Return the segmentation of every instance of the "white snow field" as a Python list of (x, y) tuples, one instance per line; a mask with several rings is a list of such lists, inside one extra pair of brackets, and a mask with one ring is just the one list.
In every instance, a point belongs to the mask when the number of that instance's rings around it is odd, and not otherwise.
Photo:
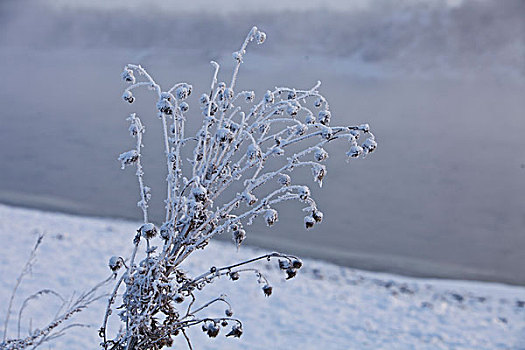
[[(239, 339), (224, 338), (225, 328), (216, 339), (209, 339), (197, 326), (190, 333), (194, 349), (469, 349), (525, 349), (525, 288), (491, 283), (407, 278), (393, 275), (367, 272), (304, 258), (304, 266), (293, 280), (286, 281), (276, 262), (260, 264), (275, 289), (271, 297), (266, 298), (253, 276), (243, 275), (239, 281), (219, 280), (203, 289), (201, 303), (226, 292), (233, 305), (234, 315), (244, 321), (244, 335)], [(46, 233), (32, 274), (23, 281), (16, 296), (8, 333), (9, 337), (16, 337), (18, 310), (25, 297), (43, 288), (50, 288), (66, 297), (72, 293), (86, 290), (109, 275), (107, 260), (113, 255), (127, 256), (138, 223), (116, 220), (80, 217), (0, 205), (0, 302), (0, 320), (4, 320), (10, 293), (39, 233)], [(105, 303), (101, 301), (77, 316), (74, 322), (82, 322), (93, 327), (72, 329), (67, 335), (43, 346), (42, 349), (98, 349), (97, 330), (102, 320)], [(237, 252), (234, 245), (214, 240), (205, 250), (197, 252), (184, 266), (187, 271), (194, 274), (205, 271), (212, 266), (220, 266), (267, 252), (250, 248), (242, 248)], [(44, 297), (29, 305), (20, 324), (23, 336), (31, 323), (33, 331), (54, 315), (58, 305), (53, 298)], [(174, 348), (181, 349), (187, 348), (183, 338), (177, 338)], [(223, 315), (223, 308), (211, 308), (210, 315)], [(323, 230), (322, 224), (317, 230)]]

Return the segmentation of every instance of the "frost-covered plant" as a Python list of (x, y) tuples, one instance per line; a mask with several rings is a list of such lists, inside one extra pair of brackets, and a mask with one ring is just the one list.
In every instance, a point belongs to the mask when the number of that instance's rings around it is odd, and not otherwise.
[[(185, 123), (190, 111), (186, 100), (193, 92), (192, 85), (182, 82), (164, 91), (141, 65), (127, 64), (121, 76), (129, 85), (121, 97), (131, 104), (135, 101), (133, 90), (144, 86), (156, 94), (157, 117), (162, 125), (167, 171), (167, 197), (165, 201), (165, 220), (159, 227), (149, 221), (150, 188), (145, 185), (141, 151), (145, 126), (136, 114), (129, 115), (130, 133), (136, 140), (135, 147), (119, 156), (122, 167), (135, 166), (140, 190), (138, 206), (142, 209), (143, 225), (138, 228), (133, 240), (134, 248), (129, 259), (113, 256), (108, 264), (117, 279), (119, 269), (123, 269), (110, 298), (100, 334), (104, 349), (159, 349), (171, 346), (176, 336), (183, 336), (191, 350), (191, 343), (186, 332), (189, 327), (200, 325), (207, 336), (216, 337), (223, 327), (227, 336), (240, 337), (243, 333), (241, 320), (233, 317), (231, 305), (224, 295), (200, 305), (196, 305), (196, 293), (217, 278), (225, 275), (235, 282), (242, 273), (255, 273), (264, 294), (270, 296), (273, 288), (262, 272), (248, 265), (261, 260), (276, 260), (288, 279), (294, 277), (303, 263), (295, 256), (273, 253), (225, 267), (213, 267), (195, 278), (182, 271), (182, 263), (194, 252), (205, 247), (215, 235), (230, 231), (238, 248), (246, 237), (245, 224), (251, 224), (255, 217), (261, 216), (269, 227), (278, 221), (278, 204), (292, 199), (306, 204), (304, 224), (308, 230), (324, 219), (307, 186), (294, 183), (290, 175), (298, 168), (310, 168), (315, 182), (321, 185), (326, 174), (326, 167), (321, 163), (329, 156), (323, 146), (332, 141), (341, 140), (349, 143), (349, 158), (358, 158), (376, 150), (376, 142), (367, 124), (355, 126), (330, 126), (331, 116), (328, 102), (318, 91), (320, 83), (308, 90), (280, 87), (270, 90), (256, 103), (254, 91), (236, 91), (235, 86), (239, 69), (250, 42), (264, 43), (266, 35), (253, 26), (239, 50), (233, 53), (235, 65), (230, 83), (218, 82), (219, 65), (212, 61), (214, 72), (209, 92), (200, 95), (200, 109), (202, 113), (202, 125), (195, 135), (185, 136)], [(108, 317), (116, 310), (123, 326), (112, 338), (107, 335)], [(201, 313), (211, 305), (222, 302), (227, 310), (223, 316), (205, 316)], [(184, 159), (184, 149), (189, 146), (194, 148), (190, 159)], [(124, 288), (121, 302), (115, 307), (120, 287)], [(140, 246), (144, 247), (143, 259), (137, 256)]]

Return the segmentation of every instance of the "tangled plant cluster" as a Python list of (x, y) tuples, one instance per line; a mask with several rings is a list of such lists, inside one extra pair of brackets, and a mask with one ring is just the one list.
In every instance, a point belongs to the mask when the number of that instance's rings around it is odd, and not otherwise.
[[(250, 264), (263, 260), (277, 260), (287, 279), (293, 278), (303, 264), (297, 257), (273, 253), (225, 267), (213, 267), (197, 277), (188, 276), (182, 269), (182, 264), (193, 252), (206, 246), (214, 235), (230, 231), (238, 248), (246, 237), (245, 226), (261, 215), (269, 227), (278, 220), (277, 204), (291, 200), (298, 200), (306, 205), (304, 223), (307, 230), (324, 219), (307, 186), (294, 184), (290, 175), (295, 169), (306, 167), (311, 168), (314, 180), (321, 186), (327, 170), (322, 163), (329, 155), (323, 146), (336, 139), (349, 142), (348, 157), (357, 158), (375, 150), (376, 142), (367, 125), (336, 127), (330, 125), (331, 117), (328, 102), (318, 91), (319, 83), (309, 90), (280, 87), (266, 92), (260, 101), (256, 102), (254, 91), (235, 91), (238, 72), (249, 42), (263, 43), (267, 36), (255, 27), (249, 32), (239, 51), (232, 53), (235, 64), (230, 84), (218, 81), (219, 65), (212, 61), (214, 72), (209, 94), (204, 93), (200, 98), (200, 109), (203, 115), (202, 126), (194, 136), (185, 137), (185, 124), (189, 109), (186, 99), (193, 93), (192, 85), (179, 83), (164, 91), (140, 65), (127, 65), (122, 74), (123, 80), (129, 83), (122, 96), (129, 104), (135, 101), (133, 90), (143, 86), (156, 93), (158, 117), (162, 125), (167, 169), (167, 191), (165, 220), (159, 227), (148, 220), (148, 206), (151, 198), (150, 188), (145, 185), (141, 150), (145, 127), (136, 113), (129, 116), (131, 136), (136, 139), (136, 147), (118, 156), (123, 167), (135, 166), (140, 190), (139, 206), (142, 210), (144, 222), (133, 238), (134, 248), (130, 258), (111, 257), (109, 265), (118, 280), (109, 301), (100, 334), (104, 349), (159, 349), (171, 346), (178, 335), (183, 336), (191, 350), (191, 342), (186, 332), (189, 327), (200, 325), (208, 337), (216, 337), (224, 327), (225, 336), (240, 337), (243, 331), (241, 320), (234, 318), (231, 305), (224, 294), (202, 305), (196, 305), (196, 293), (219, 277), (226, 276), (235, 282), (242, 273), (254, 273), (266, 297), (272, 295), (272, 287), (264, 275)], [(124, 326), (112, 338), (107, 331), (108, 319), (115, 310)], [(201, 312), (217, 302), (225, 305), (225, 314), (215, 317), (203, 316)], [(194, 148), (191, 159), (183, 160), (183, 148), (190, 145)], [(243, 188), (230, 197), (226, 188)], [(115, 307), (120, 288), (124, 289), (121, 302)], [(137, 263), (139, 247), (144, 247), (143, 258)], [(269, 171), (270, 163), (279, 165)], [(118, 279), (120, 269), (124, 270)]]

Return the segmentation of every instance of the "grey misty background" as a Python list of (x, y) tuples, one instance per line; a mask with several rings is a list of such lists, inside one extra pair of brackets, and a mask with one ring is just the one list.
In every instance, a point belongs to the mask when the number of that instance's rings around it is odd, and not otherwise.
[(132, 170), (121, 171), (116, 157), (133, 145), (124, 117), (135, 110), (147, 124), (145, 156), (146, 181), (153, 189), (153, 214), (161, 220), (165, 187), (160, 132), (152, 95), (142, 91), (133, 107), (120, 100), (124, 85), (119, 76), (125, 63), (142, 63), (162, 85), (184, 80), (193, 84), (195, 92), (190, 100), (189, 131), (195, 131), (202, 118), (196, 99), (208, 88), (211, 75), (210, 58), (220, 62), (223, 70), (220, 79), (229, 79), (232, 66), (231, 53), (237, 49), (252, 24), (267, 32), (269, 40), (262, 46), (250, 48), (240, 72), (239, 89), (254, 89), (259, 97), (268, 88), (282, 85), (305, 88), (322, 79), (321, 90), (331, 103), (334, 126), (369, 122), (379, 142), (378, 151), (365, 160), (346, 162), (341, 144), (331, 145), (327, 179), (321, 191), (312, 184), (310, 173), (298, 174), (301, 182), (309, 184), (325, 217), (323, 224), (308, 232), (303, 229), (301, 206), (295, 203), (281, 208), (279, 224), (270, 230), (259, 221), (249, 229), (247, 244), (320, 258), (349, 266), (423, 276), (468, 278), (525, 284), (525, 119), (525, 1), (292, 1), (281, 4), (275, 2), (205, 1), (185, 2), (89, 1), (0, 1), (0, 165), (0, 202), (78, 214), (139, 219), (137, 184)]

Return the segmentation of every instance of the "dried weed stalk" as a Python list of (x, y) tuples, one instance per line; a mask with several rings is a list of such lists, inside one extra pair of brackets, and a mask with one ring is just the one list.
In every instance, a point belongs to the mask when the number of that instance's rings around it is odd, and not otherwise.
[[(136, 140), (135, 147), (119, 156), (122, 167), (135, 166), (140, 190), (139, 206), (143, 214), (143, 222), (133, 239), (134, 248), (130, 258), (112, 257), (108, 265), (115, 274), (116, 281), (99, 334), (104, 349), (160, 349), (171, 346), (177, 336), (183, 337), (191, 350), (191, 342), (186, 332), (189, 327), (200, 325), (208, 337), (216, 337), (224, 327), (226, 337), (240, 337), (243, 331), (241, 320), (234, 318), (230, 302), (222, 295), (202, 305), (196, 305), (196, 293), (217, 278), (225, 275), (235, 282), (242, 273), (254, 273), (265, 295), (271, 295), (272, 287), (264, 275), (250, 264), (262, 260), (276, 260), (288, 279), (294, 277), (303, 263), (295, 256), (273, 253), (225, 267), (213, 267), (195, 278), (182, 271), (182, 263), (194, 252), (205, 247), (215, 235), (230, 231), (238, 248), (246, 237), (244, 226), (260, 215), (269, 227), (278, 220), (277, 204), (296, 199), (306, 205), (304, 223), (308, 230), (324, 218), (307, 186), (295, 184), (290, 176), (296, 169), (306, 167), (311, 169), (314, 181), (321, 185), (327, 169), (322, 163), (329, 155), (322, 146), (339, 139), (349, 143), (348, 158), (358, 158), (375, 150), (376, 142), (367, 124), (352, 126), (330, 126), (331, 115), (327, 100), (318, 91), (320, 83), (308, 90), (280, 87), (270, 90), (256, 103), (254, 91), (236, 91), (235, 86), (238, 72), (250, 42), (263, 43), (267, 35), (253, 26), (239, 50), (233, 53), (235, 64), (230, 83), (218, 82), (219, 65), (212, 61), (214, 72), (209, 93), (200, 96), (200, 109), (203, 115), (202, 125), (196, 135), (186, 136), (184, 128), (190, 105), (185, 101), (193, 91), (192, 85), (182, 82), (164, 91), (141, 65), (127, 64), (121, 77), (130, 84), (124, 91), (123, 99), (131, 104), (136, 100), (132, 92), (140, 86), (152, 90), (156, 96), (156, 107), (162, 128), (167, 170), (167, 197), (165, 201), (165, 220), (159, 227), (148, 220), (150, 188), (145, 185), (141, 151), (145, 126), (136, 114), (129, 115), (130, 133)], [(120, 317), (122, 328), (111, 337), (107, 336), (108, 319), (114, 311)], [(209, 306), (218, 303), (225, 304), (225, 315), (214, 317), (201, 315)], [(183, 159), (183, 149), (193, 147), (191, 159)], [(232, 195), (227, 188), (243, 188)], [(119, 291), (122, 287), (123, 293), (120, 300)]]

